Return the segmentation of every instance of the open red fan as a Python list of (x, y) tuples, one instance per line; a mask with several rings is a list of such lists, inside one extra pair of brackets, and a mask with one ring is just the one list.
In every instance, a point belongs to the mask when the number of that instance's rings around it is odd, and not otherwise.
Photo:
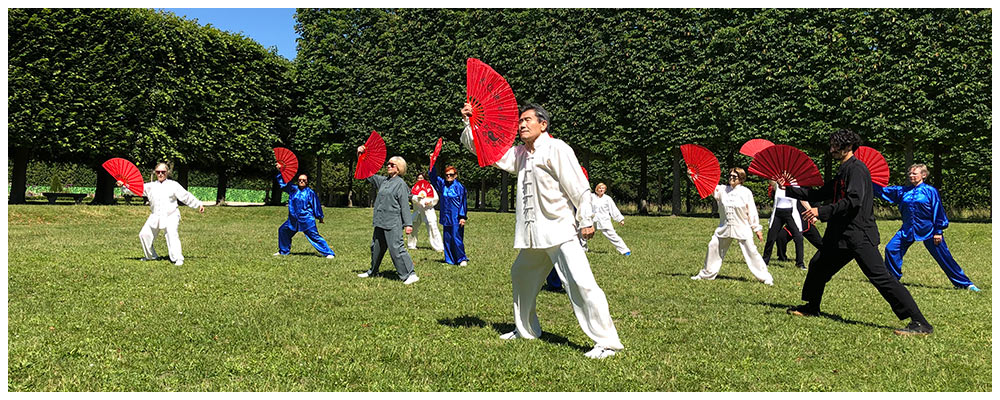
[(418, 180), (414, 185), (411, 190), (411, 195), (419, 195), (430, 198), (434, 198), (434, 191), (432, 186), (430, 182), (425, 180)]
[(794, 185), (803, 186), (822, 186), (824, 182), (815, 163), (807, 155), (797, 148), (787, 145), (775, 145), (757, 152), (747, 171), (764, 178), (777, 181), (780, 186)]
[(887, 163), (883, 155), (873, 148), (865, 146), (859, 146), (858, 150), (854, 152), (854, 156), (864, 163), (871, 175), (872, 182), (884, 187), (888, 185), (889, 181), (890, 171)]
[(385, 143), (379, 133), (373, 130), (371, 134), (364, 145), (366, 149), (365, 152), (359, 155), (355, 175), (355, 179), (365, 179), (372, 176), (380, 170), (386, 158), (386, 148)]
[(486, 64), (476, 58), (467, 58), (467, 102), (472, 105), (473, 111), (469, 120), (473, 135), (478, 160), (480, 167), (491, 165), (498, 161), (511, 147), (516, 137), (518, 128), (518, 106), (511, 87), (503, 77)]
[(298, 169), (298, 162), (297, 158), (291, 150), (281, 147), (277, 147), (273, 149), (277, 163), (280, 165), (280, 171), (283, 180), (286, 184), (291, 182)]
[(122, 181), (124, 187), (137, 196), (142, 196), (144, 189), (144, 180), (138, 168), (131, 161), (121, 158), (112, 158), (102, 164), (103, 168), (113, 177), (118, 181)]
[(766, 148), (774, 145), (774, 143), (765, 139), (758, 139), (760, 138), (748, 140), (740, 149), (740, 153), (748, 156), (753, 157), (760, 151)]
[(439, 138), (437, 142), (434, 150), (431, 156), (430, 155), (430, 160), (429, 164), (428, 171), (432, 170), (442, 148), (443, 138)]
[(718, 160), (712, 152), (706, 148), (702, 146), (694, 144), (685, 144), (680, 147), (685, 162), (687, 166), (688, 172), (701, 198), (704, 198), (713, 193), (719, 182), (721, 170)]

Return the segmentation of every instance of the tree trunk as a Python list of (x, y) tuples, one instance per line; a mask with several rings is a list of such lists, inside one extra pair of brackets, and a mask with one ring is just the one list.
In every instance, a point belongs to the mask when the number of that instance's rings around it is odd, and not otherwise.
[(689, 194), (691, 190), (691, 184), (690, 180), (686, 179), (685, 178), (684, 199), (686, 207), (686, 213), (691, 215), (693, 208), (691, 198)]
[(174, 180), (178, 182), (180, 185), (186, 189), (188, 189), (189, 183), (189, 168), (187, 164), (177, 164), (174, 170)]
[(114, 189), (116, 185), (115, 179), (102, 168), (98, 165), (93, 168), (97, 176), (94, 200), (88, 204), (95, 205), (111, 205), (115, 204), (114, 193)]
[(905, 141), (905, 145), (904, 154), (905, 163), (903, 171), (904, 182), (906, 182), (905, 178), (907, 177), (909, 167), (913, 164), (914, 144), (912, 135), (906, 135)]
[[(312, 186), (317, 195), (317, 198), (322, 202), (323, 197), (322, 176), (322, 160), (317, 154), (316, 161), (316, 169), (315, 178)], [(325, 205), (328, 207), (331, 205), (327, 204)]]
[(226, 201), (226, 193), (228, 185), (229, 175), (228, 171), (224, 169), (219, 169), (218, 174), (216, 205), (225, 205)]
[(482, 177), (480, 181), (480, 188), (477, 194), (477, 205), (476, 210), (483, 210), (485, 206), (486, 184), (486, 178)]
[(279, 184), (276, 179), (272, 179), (271, 182), (270, 195), (269, 200), (267, 204), (269, 205), (276, 206), (281, 204), (282, 196), (282, 192), (280, 188)]
[(648, 162), (647, 151), (643, 149), (640, 155), (640, 179), (638, 196), (639, 195), (639, 210), (640, 215), (648, 215), (648, 171), (649, 167)]
[(681, 211), (681, 195), (680, 184), (684, 170), (681, 168), (682, 158), (679, 146), (673, 149), (673, 176), (672, 183), (673, 181), (672, 202), (672, 215), (680, 215)]
[(501, 183), (499, 189), (500, 200), (499, 203), (499, 212), (509, 212), (508, 202), (509, 192), (508, 192), (510, 185), (510, 174), (505, 171), (501, 171)]
[(28, 150), (12, 148), (11, 153), (13, 160), (13, 166), (11, 186), (9, 200), (9, 204), (22, 204), (26, 203), (26, 171), (30, 155)]
[(352, 194), (353, 196), (354, 171), (354, 163), (347, 161), (348, 166), (348, 170), (347, 181), (348, 179), (346, 194), (346, 207), (353, 207)]
[(930, 175), (930, 182), (939, 192), (943, 192), (944, 187), (943, 172), (943, 167), (941, 157), (941, 153), (942, 151), (941, 146), (932, 146), (932, 168), (935, 173)]

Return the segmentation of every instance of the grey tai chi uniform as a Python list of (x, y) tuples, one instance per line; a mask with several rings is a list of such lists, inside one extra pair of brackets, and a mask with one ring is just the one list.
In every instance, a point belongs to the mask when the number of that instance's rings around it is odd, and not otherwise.
[(371, 267), (368, 271), (369, 275), (376, 275), (387, 250), (401, 280), (406, 280), (414, 271), (414, 266), (411, 258), (407, 251), (403, 236), (403, 227), (412, 226), (412, 217), (409, 206), (410, 188), (402, 178), (397, 175), (391, 178), (380, 175), (374, 175), (366, 179), (377, 189), (373, 213), (373, 225), (374, 229), (371, 247), (372, 256)]

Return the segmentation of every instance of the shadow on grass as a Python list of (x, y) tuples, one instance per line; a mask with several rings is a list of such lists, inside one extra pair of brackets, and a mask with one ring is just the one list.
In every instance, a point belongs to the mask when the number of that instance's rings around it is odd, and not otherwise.
[[(515, 325), (510, 323), (488, 323), (477, 316), (463, 315), (455, 318), (442, 318), (437, 320), (439, 324), (455, 328), (485, 328), (487, 325), (499, 335), (516, 330)], [(542, 335), (539, 339), (551, 344), (565, 345), (581, 351), (588, 351), (591, 347), (582, 346), (571, 341), (566, 337), (543, 331)]]
[[(859, 321), (847, 319), (839, 315), (827, 313), (821, 311), (818, 317), (826, 318), (834, 321), (851, 325), (857, 325), (882, 329), (896, 329), (895, 327), (891, 327), (868, 322)], [(777, 303), (758, 302), (756, 303), (746, 303), (751, 304), (766, 306), (783, 311), (784, 312), (794, 305)], [(795, 317), (798, 318), (810, 318), (808, 317)]]
[(943, 286), (945, 285), (928, 285), (917, 283), (900, 283), (905, 287), (925, 288), (930, 289), (947, 289), (945, 290), (958, 289), (952, 285)]
[[(757, 281), (749, 279), (745, 277), (733, 277), (722, 275), (718, 275), (715, 279), (720, 280), (732, 280), (737, 281), (757, 283)], [(668, 276), (681, 277), (685, 278), (690, 279), (690, 277), (698, 274), (697, 270), (694, 274), (672, 273), (667, 274)]]

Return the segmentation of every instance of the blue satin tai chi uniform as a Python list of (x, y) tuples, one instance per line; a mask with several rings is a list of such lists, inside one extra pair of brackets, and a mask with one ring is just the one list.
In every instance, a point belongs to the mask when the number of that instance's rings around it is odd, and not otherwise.
[(443, 228), (443, 238), (445, 262), (449, 264), (456, 265), (464, 261), (468, 261), (465, 251), (464, 238), (464, 227), (458, 224), (460, 219), (467, 219), (467, 195), (466, 190), (462, 184), (456, 180), (449, 182), (437, 175), (436, 167), (428, 173), (429, 180), (440, 195), (440, 215), (439, 220)]
[(324, 256), (331, 256), (335, 254), (325, 240), (318, 232), (315, 220), (324, 218), (322, 207), (316, 193), (310, 188), (299, 189), (297, 185), (283, 182), (282, 176), (278, 174), (277, 179), (282, 190), (289, 194), (288, 207), (289, 213), (288, 220), (278, 228), (278, 241), (279, 253), (283, 255), (289, 254), (292, 238), (296, 232), (303, 232), (312, 246)]
[(885, 246), (885, 264), (890, 273), (898, 279), (902, 277), (903, 256), (914, 242), (921, 241), (956, 288), (969, 288), (973, 283), (954, 259), (949, 250), (943, 237), (940, 244), (935, 245), (933, 235), (943, 235), (943, 230), (948, 227), (949, 221), (944, 211), (938, 191), (928, 184), (922, 183), (916, 186), (893, 186), (881, 187), (872, 183), (875, 195), (885, 200), (898, 205), (903, 221), (901, 227)]

